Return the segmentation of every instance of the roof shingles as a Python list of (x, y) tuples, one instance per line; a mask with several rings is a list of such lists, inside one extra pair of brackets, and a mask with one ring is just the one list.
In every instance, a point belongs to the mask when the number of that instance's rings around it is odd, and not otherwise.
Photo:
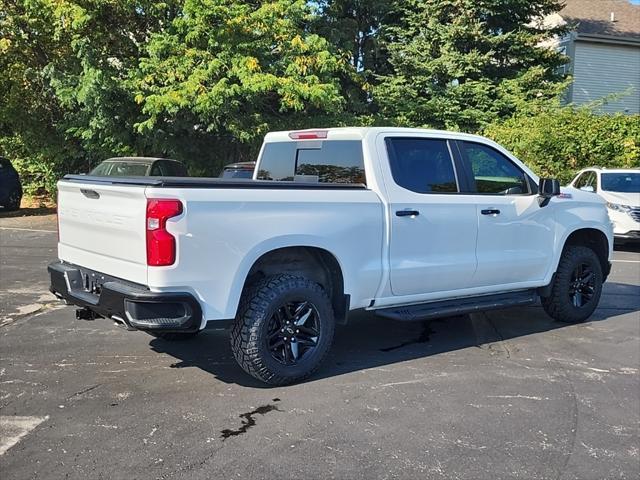
[[(568, 24), (576, 25), (577, 34), (605, 35), (620, 37), (630, 37), (640, 39), (640, 5), (635, 5), (626, 0), (565, 0), (565, 5), (560, 14)], [(612, 12), (615, 20), (611, 21)]]

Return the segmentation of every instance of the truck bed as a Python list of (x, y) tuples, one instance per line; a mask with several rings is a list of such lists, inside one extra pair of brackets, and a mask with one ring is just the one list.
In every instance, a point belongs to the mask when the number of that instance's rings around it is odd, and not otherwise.
[(325, 190), (355, 190), (368, 188), (363, 184), (349, 184), (310, 182), (289, 182), (269, 180), (225, 179), (206, 177), (111, 177), (68, 174), (64, 176), (63, 180), (88, 184), (99, 184), (147, 186), (157, 188), (196, 188), (219, 189), (271, 189), (300, 190), (316, 189)]

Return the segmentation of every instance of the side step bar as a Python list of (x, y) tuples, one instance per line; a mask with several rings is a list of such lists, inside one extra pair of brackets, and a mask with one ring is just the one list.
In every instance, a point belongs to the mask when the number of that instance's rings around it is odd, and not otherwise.
[(445, 317), (482, 311), (534, 304), (538, 299), (538, 292), (534, 289), (498, 294), (467, 297), (403, 306), (392, 307), (375, 310), (376, 315), (394, 320), (407, 321), (418, 321), (441, 317)]

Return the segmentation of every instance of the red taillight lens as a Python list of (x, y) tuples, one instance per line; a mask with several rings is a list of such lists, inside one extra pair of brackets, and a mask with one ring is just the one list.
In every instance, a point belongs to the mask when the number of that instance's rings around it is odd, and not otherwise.
[(309, 139), (326, 139), (329, 131), (323, 130), (306, 130), (304, 131), (291, 132), (287, 135), (292, 139), (300, 140)]
[(175, 239), (166, 229), (166, 220), (181, 214), (183, 210), (182, 204), (179, 200), (167, 199), (147, 199), (146, 222), (147, 262), (148, 266), (164, 266), (171, 265), (175, 262), (176, 256), (176, 244)]

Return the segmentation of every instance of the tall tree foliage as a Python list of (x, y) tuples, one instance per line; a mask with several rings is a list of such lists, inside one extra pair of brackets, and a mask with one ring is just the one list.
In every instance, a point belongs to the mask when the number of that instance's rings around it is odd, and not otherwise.
[(333, 53), (325, 39), (307, 30), (311, 12), (309, 5), (303, 0), (289, 0), (242, 2), (227, 0), (186, 0), (182, 14), (163, 32), (152, 36), (132, 83), (146, 119), (137, 125), (138, 131), (146, 135), (161, 129), (171, 142), (184, 142), (202, 151), (202, 146), (217, 138), (256, 144), (268, 130), (338, 123), (344, 106), (337, 77), (347, 66), (343, 59)]
[(140, 112), (126, 83), (130, 71), (137, 68), (139, 57), (146, 47), (146, 42), (151, 32), (158, 31), (178, 13), (176, 1), (161, 2), (124, 0), (0, 0), (0, 148), (6, 156), (17, 161), (28, 183), (52, 183), (60, 173), (77, 170), (85, 172), (92, 162), (113, 154), (137, 152), (144, 140), (135, 134), (133, 126)]
[(16, 161), (28, 185), (39, 186), (48, 180), (50, 192), (56, 176), (73, 171), (84, 171), (104, 157), (121, 154), (162, 155), (185, 160), (196, 174), (216, 174), (223, 163), (254, 158), (261, 136), (268, 130), (351, 124), (389, 123), (410, 126), (435, 126), (476, 130), (494, 119), (505, 118), (559, 92), (563, 84), (554, 69), (564, 61), (557, 53), (537, 47), (540, 41), (560, 31), (536, 26), (532, 20), (559, 9), (559, 0), (162, 0), (0, 0), (0, 153)]
[(380, 77), (373, 94), (386, 121), (406, 125), (443, 127), (473, 131), (490, 121), (510, 115), (526, 102), (555, 96), (560, 92), (561, 76), (556, 72), (566, 59), (551, 49), (539, 47), (540, 42), (563, 32), (562, 28), (546, 26), (538, 21), (542, 16), (558, 11), (561, 7), (560, 0), (405, 0), (394, 2), (402, 19), (396, 24), (385, 26), (383, 34), (390, 56), (391, 72)]
[(370, 86), (375, 76), (388, 72), (388, 55), (380, 34), (383, 26), (393, 24), (396, 13), (390, 0), (323, 0), (315, 3), (318, 13), (312, 28), (328, 40), (335, 50), (343, 55), (348, 61), (351, 68), (340, 75), (341, 91), (347, 102), (347, 109), (358, 115), (364, 115), (372, 112), (373, 105), (370, 96)]

